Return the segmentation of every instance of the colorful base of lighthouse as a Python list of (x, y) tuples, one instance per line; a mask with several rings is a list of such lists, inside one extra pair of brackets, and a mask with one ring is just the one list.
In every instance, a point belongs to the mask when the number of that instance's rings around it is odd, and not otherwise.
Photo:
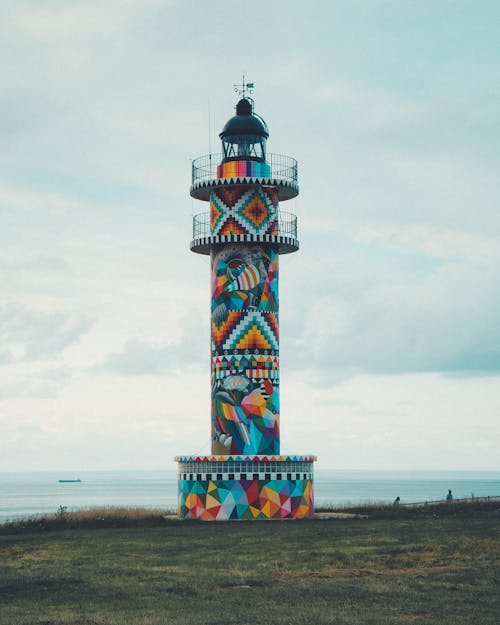
[(313, 457), (270, 457), (265, 460), (255, 457), (218, 457), (205, 458), (183, 457), (177, 459), (179, 463), (179, 497), (178, 516), (182, 519), (221, 520), (239, 520), (296, 519), (311, 518), (314, 513), (313, 484)]
[(256, 520), (260, 519), (309, 518), (313, 517), (312, 480), (272, 480), (268, 482), (257, 480), (241, 480), (203, 481), (179, 480), (179, 518), (184, 519), (219, 520)]

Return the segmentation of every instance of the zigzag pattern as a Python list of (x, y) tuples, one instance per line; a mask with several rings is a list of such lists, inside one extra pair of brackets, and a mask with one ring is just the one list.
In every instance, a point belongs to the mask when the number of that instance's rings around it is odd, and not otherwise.
[(244, 317), (245, 313), (244, 311), (229, 311), (226, 319), (222, 323), (218, 324), (212, 319), (212, 349), (220, 349), (222, 345), (230, 333)]
[(227, 334), (222, 346), (223, 350), (244, 349), (275, 350), (279, 350), (279, 338), (277, 313), (272, 312), (252, 311), (248, 311), (245, 315)]
[[(225, 188), (218, 189), (210, 195), (210, 209), (211, 235), (244, 234), (258, 235), (267, 234), (277, 234), (278, 230), (277, 213), (278, 202), (277, 193), (274, 189), (264, 189), (260, 187), (256, 189), (241, 188), (237, 189)], [(231, 223), (227, 228), (226, 223)]]
[(259, 184), (268, 187), (273, 187), (277, 192), (279, 200), (287, 200), (296, 197), (299, 191), (297, 181), (283, 178), (269, 177), (239, 176), (235, 178), (214, 178), (199, 180), (193, 183), (190, 190), (192, 196), (202, 200), (209, 200), (212, 192), (216, 189), (218, 190), (222, 188)]

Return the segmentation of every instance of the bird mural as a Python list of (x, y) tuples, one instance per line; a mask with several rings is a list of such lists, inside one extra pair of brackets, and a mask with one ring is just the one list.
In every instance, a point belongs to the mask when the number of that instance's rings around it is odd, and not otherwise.
[(264, 453), (273, 453), (275, 444), (279, 417), (278, 392), (270, 380), (253, 381), (243, 375), (234, 375), (225, 378), (214, 385), (213, 392), (213, 402), (214, 430), (216, 441), (221, 446), (220, 451), (235, 453), (245, 453), (256, 445)]
[(213, 264), (212, 287), (212, 318), (218, 325), (225, 321), (230, 310), (244, 310), (259, 309), (264, 295), (265, 303), (264, 309), (270, 310), (269, 299), (270, 292), (275, 307), (274, 292), (278, 290), (271, 284), (275, 279), (277, 273), (268, 255), (262, 253), (261, 249), (251, 249), (242, 250), (240, 246), (230, 246), (219, 251)]

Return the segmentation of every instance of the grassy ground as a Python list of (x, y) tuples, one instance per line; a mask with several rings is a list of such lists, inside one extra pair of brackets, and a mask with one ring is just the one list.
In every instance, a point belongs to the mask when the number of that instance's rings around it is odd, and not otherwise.
[(0, 526), (0, 625), (321, 625), (331, 624), (362, 625), (424, 624), (429, 625), (498, 625), (500, 610), (500, 508), (498, 503), (469, 506), (450, 505), (420, 510), (373, 508), (369, 519), (221, 523), (177, 522), (152, 512), (108, 511), (75, 514)]

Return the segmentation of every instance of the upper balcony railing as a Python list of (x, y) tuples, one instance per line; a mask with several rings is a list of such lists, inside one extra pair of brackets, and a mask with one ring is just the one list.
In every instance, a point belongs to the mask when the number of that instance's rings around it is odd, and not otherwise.
[[(266, 163), (270, 166), (271, 178), (280, 179), (288, 181), (297, 184), (298, 174), (298, 165), (296, 160), (287, 156), (278, 154), (268, 153), (266, 157)], [(217, 166), (221, 164), (223, 157), (223, 153), (217, 153), (199, 157), (192, 162), (192, 184), (202, 181), (212, 180), (217, 178)]]
[[(221, 164), (223, 159), (223, 153), (216, 153), (199, 157), (192, 162), (192, 177), (191, 196), (205, 200), (209, 200), (210, 189), (221, 184), (241, 184), (242, 175), (224, 176), (218, 175), (218, 168)], [(296, 160), (284, 155), (268, 153), (264, 164), (266, 171), (266, 175), (258, 174), (252, 177), (259, 181), (264, 180), (277, 187), (279, 200), (285, 200), (294, 197), (298, 194), (298, 165)], [(242, 161), (246, 160), (243, 156)]]

